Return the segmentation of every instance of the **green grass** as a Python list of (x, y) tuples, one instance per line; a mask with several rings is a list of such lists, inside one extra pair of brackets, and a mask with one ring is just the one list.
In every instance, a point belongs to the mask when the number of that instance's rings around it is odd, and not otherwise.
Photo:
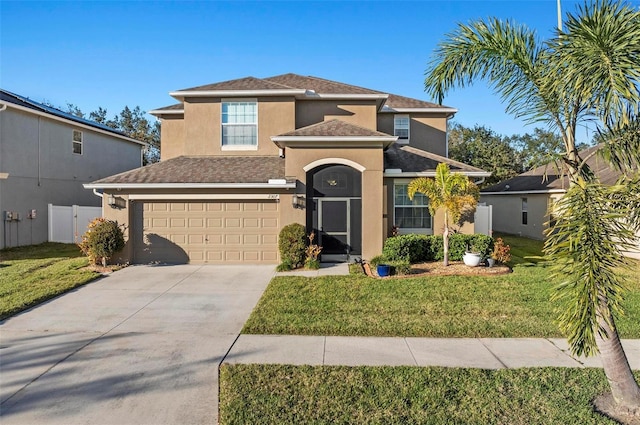
[(590, 401), (608, 388), (602, 369), (548, 368), (496, 370), (443, 368), (393, 367), (327, 367), (264, 365), (223, 365), (220, 372), (220, 423), (225, 425), (238, 424), (508, 424), (612, 424), (616, 423), (593, 412)]
[(99, 273), (83, 268), (89, 263), (77, 246), (73, 244), (45, 243), (44, 244), (0, 250), (0, 320), (95, 279)]
[[(554, 305), (549, 299), (555, 283), (551, 281), (548, 269), (542, 264), (534, 264), (523, 259), (536, 255), (531, 246), (541, 247), (541, 243), (513, 237), (504, 238), (518, 252), (513, 273), (499, 276), (441, 276), (395, 279), (374, 279), (361, 275), (314, 277), (284, 276), (274, 278), (244, 327), (243, 333), (268, 334), (446, 337), (563, 337), (553, 319), (558, 316)], [(631, 276), (624, 304), (626, 314), (616, 321), (622, 338), (640, 338), (640, 271), (634, 271)]]

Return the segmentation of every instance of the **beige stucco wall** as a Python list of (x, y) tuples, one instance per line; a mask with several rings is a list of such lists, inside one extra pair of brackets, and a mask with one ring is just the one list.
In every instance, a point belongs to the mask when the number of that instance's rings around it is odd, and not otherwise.
[[(306, 182), (306, 174), (304, 167), (316, 161), (328, 158), (337, 158), (337, 161), (330, 160), (326, 163), (340, 163), (339, 160), (348, 160), (356, 163), (363, 167), (362, 180), (362, 258), (369, 259), (381, 253), (383, 237), (383, 182), (382, 173), (383, 161), (381, 148), (321, 149), (298, 149), (288, 148), (286, 152), (286, 175), (294, 177), (299, 181), (299, 193), (304, 193), (304, 186)], [(293, 222), (305, 224), (306, 220), (305, 211), (300, 209), (292, 209), (291, 204), (291, 196), (283, 196), (281, 202), (285, 203), (281, 211), (281, 222), (283, 226)]]
[(295, 130), (295, 103), (294, 98), (258, 98), (258, 144), (257, 149), (242, 150), (224, 149), (221, 145), (222, 132), (221, 127), (221, 98), (195, 98), (185, 100), (184, 106), (185, 110), (184, 127), (185, 140), (184, 144), (183, 155), (197, 156), (202, 155), (226, 155), (237, 156), (254, 155), (265, 156), (278, 154), (278, 147), (269, 139), (273, 136), (289, 132)]
[(295, 125), (297, 129), (325, 121), (336, 119), (376, 131), (377, 125), (376, 118), (377, 112), (377, 108), (374, 100), (367, 101), (345, 100), (297, 100), (295, 109), (296, 119)]
[[(540, 240), (544, 239), (543, 231), (548, 227), (544, 224), (548, 219), (547, 211), (549, 200), (549, 194), (503, 195), (486, 195), (482, 194), (479, 201), (493, 206), (493, 231), (519, 235), (530, 238)], [(522, 198), (527, 198), (528, 221), (527, 225), (522, 225)]]
[[(446, 137), (447, 123), (447, 119), (445, 114), (410, 113), (412, 114), (398, 114), (401, 115), (410, 115), (410, 133), (409, 145), (424, 150), (446, 157), (446, 147), (447, 141)], [(394, 114), (390, 113), (380, 113), (377, 118), (377, 130), (389, 134), (394, 134)]]
[(179, 156), (184, 155), (185, 149), (185, 136), (184, 117), (180, 117), (178, 118), (170, 116), (161, 120), (161, 160), (165, 160)]

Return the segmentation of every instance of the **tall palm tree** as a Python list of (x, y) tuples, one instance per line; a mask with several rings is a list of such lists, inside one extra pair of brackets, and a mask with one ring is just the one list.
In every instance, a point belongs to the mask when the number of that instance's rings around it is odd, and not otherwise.
[[(640, 227), (640, 220), (622, 219), (633, 213), (629, 206), (640, 207), (640, 187), (637, 183), (640, 158), (640, 143), (637, 136), (640, 88), (640, 11), (628, 5), (608, 0), (598, 0), (578, 8), (577, 15), (567, 14), (564, 31), (558, 29), (552, 39), (540, 43), (533, 31), (524, 26), (495, 19), (479, 20), (466, 25), (461, 24), (440, 43), (426, 71), (425, 89), (441, 102), (446, 92), (455, 87), (463, 87), (479, 79), (486, 80), (505, 102), (507, 112), (531, 122), (543, 122), (563, 136), (564, 150), (561, 160), (572, 185), (560, 205), (559, 221), (545, 245), (545, 253), (556, 261), (555, 274), (563, 279), (554, 298), (565, 302), (565, 309), (559, 320), (574, 353), (590, 355), (599, 351), (617, 411), (640, 415), (640, 390), (631, 372), (615, 326), (615, 316), (619, 313), (624, 284), (617, 268), (624, 263), (620, 249), (634, 240), (634, 234)], [(576, 148), (576, 127), (587, 122), (596, 123), (602, 130), (604, 156), (627, 175), (628, 179), (612, 187), (605, 187), (599, 183)]]
[(436, 168), (434, 179), (421, 177), (413, 180), (408, 184), (408, 196), (412, 201), (416, 193), (424, 194), (429, 200), (429, 210), (433, 217), (438, 209), (443, 208), (444, 212), (444, 228), (443, 233), (444, 255), (444, 265), (448, 267), (448, 252), (450, 228), (451, 224), (459, 222), (462, 215), (466, 212), (474, 209), (477, 203), (479, 195), (478, 187), (465, 175), (457, 173), (451, 173), (448, 165), (444, 163), (440, 163)]

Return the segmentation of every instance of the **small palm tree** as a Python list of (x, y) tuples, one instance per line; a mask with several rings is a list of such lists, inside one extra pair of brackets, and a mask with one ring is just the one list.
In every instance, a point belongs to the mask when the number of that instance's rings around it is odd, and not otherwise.
[(439, 163), (436, 169), (435, 177), (432, 179), (423, 177), (412, 180), (408, 186), (408, 196), (412, 200), (416, 193), (424, 194), (429, 200), (429, 210), (433, 217), (438, 209), (443, 208), (444, 212), (444, 228), (443, 232), (444, 254), (444, 265), (449, 266), (448, 253), (450, 226), (453, 223), (458, 223), (464, 213), (474, 210), (478, 200), (479, 194), (478, 188), (467, 176), (457, 173), (451, 173), (448, 165), (444, 163)]
[[(562, 136), (564, 147), (562, 160), (571, 184), (559, 207), (559, 220), (545, 245), (545, 253), (556, 260), (555, 272), (562, 282), (557, 288), (555, 299), (564, 302), (559, 321), (568, 338), (573, 353), (593, 354), (599, 351), (610, 386), (615, 413), (640, 416), (640, 390), (630, 369), (615, 326), (615, 316), (620, 313), (623, 287), (618, 267), (624, 263), (621, 250), (628, 242), (637, 242), (634, 235), (640, 228), (640, 220), (635, 209), (640, 208), (640, 190), (638, 168), (640, 161), (640, 140), (638, 129), (640, 92), (640, 10), (615, 0), (596, 0), (578, 8), (577, 15), (569, 14), (565, 23), (566, 31), (558, 30), (554, 38), (541, 43), (534, 32), (524, 26), (492, 19), (462, 24), (439, 45), (426, 73), (425, 88), (441, 102), (445, 93), (453, 88), (467, 85), (478, 79), (486, 79), (506, 103), (506, 111), (531, 122), (545, 122)], [(603, 156), (627, 176), (617, 185), (607, 188), (599, 182), (576, 148), (576, 126), (589, 122), (602, 128)]]

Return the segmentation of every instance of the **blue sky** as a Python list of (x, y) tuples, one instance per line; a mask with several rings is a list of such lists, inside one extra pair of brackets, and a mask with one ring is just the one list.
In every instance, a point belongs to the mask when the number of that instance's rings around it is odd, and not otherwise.
[[(57, 105), (75, 104), (87, 113), (101, 106), (107, 109), (111, 118), (127, 104), (149, 110), (176, 102), (167, 92), (189, 87), (248, 76), (266, 77), (289, 72), (316, 76), (424, 100), (431, 100), (423, 90), (424, 72), (432, 52), (445, 33), (454, 30), (456, 23), (491, 16), (515, 20), (536, 29), (541, 37), (548, 38), (557, 21), (555, 0), (523, 1), (451, 1), (391, 2), (339, 1), (239, 2), (206, 1), (194, 2), (109, 1), (75, 2), (18, 2), (2, 0), (0, 4), (0, 87), (39, 101), (45, 100)], [(484, 83), (449, 93), (443, 104), (460, 109), (454, 120), (468, 126), (485, 125), (504, 135), (532, 132), (533, 128), (504, 114), (504, 106)], [(563, 12), (575, 10), (576, 1), (562, 0)]]

